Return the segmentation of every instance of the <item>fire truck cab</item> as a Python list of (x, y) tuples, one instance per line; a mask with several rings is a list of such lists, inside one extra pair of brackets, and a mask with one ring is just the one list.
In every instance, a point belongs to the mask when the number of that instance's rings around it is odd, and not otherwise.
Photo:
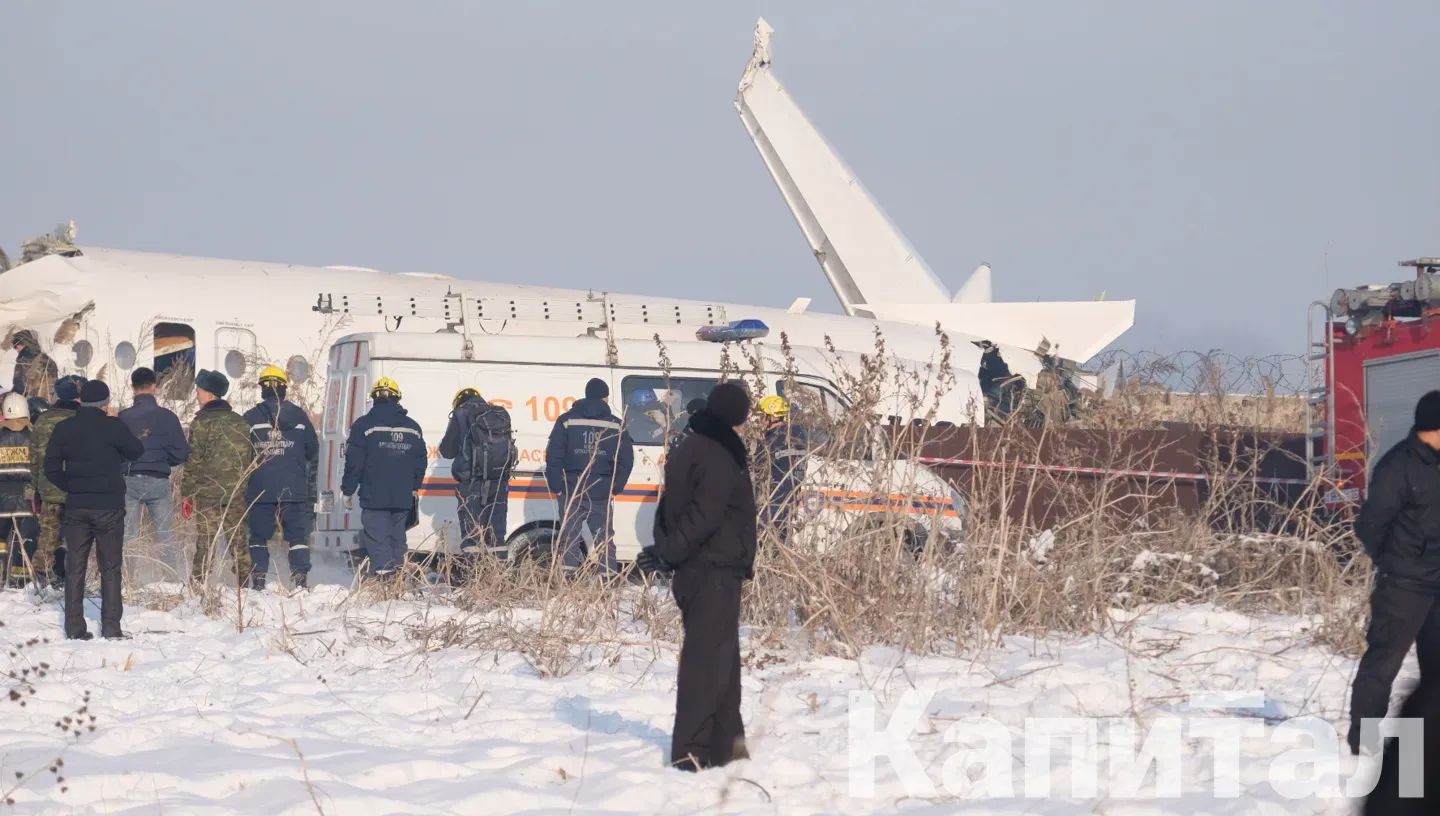
[(1329, 301), (1312, 303), (1309, 316), (1307, 447), (1311, 476), (1323, 478), (1329, 487), (1325, 503), (1338, 508), (1363, 500), (1369, 470), (1380, 457), (1409, 433), (1416, 401), (1429, 390), (1440, 389), (1440, 258), (1429, 257), (1399, 262), (1401, 267), (1414, 269), (1414, 277), (1401, 282), (1337, 289)]

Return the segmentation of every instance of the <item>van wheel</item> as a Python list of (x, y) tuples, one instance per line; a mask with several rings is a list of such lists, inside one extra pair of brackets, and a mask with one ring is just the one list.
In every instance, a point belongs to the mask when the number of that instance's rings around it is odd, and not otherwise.
[(510, 565), (534, 564), (542, 568), (548, 568), (553, 558), (556, 538), (555, 529), (548, 527), (535, 527), (518, 533), (511, 538), (508, 543), (507, 557)]

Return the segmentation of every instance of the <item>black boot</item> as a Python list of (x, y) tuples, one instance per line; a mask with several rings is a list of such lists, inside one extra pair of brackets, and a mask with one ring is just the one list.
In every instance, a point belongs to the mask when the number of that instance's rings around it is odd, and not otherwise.
[(266, 586), (266, 578), (265, 574), (255, 573), (249, 577), (249, 589), (253, 591), (263, 591)]
[(302, 590), (308, 590), (308, 573), (292, 573), (292, 580), (295, 588)]

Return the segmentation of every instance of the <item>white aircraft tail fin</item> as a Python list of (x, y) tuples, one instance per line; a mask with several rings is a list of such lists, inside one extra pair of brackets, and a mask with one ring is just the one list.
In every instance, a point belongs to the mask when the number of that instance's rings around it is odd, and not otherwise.
[(858, 306), (876, 295), (890, 302), (949, 303), (951, 294), (867, 192), (856, 176), (810, 122), (774, 76), (770, 68), (772, 27), (762, 18), (757, 21), (754, 51), (740, 80), (735, 107), (847, 314), (869, 316)]

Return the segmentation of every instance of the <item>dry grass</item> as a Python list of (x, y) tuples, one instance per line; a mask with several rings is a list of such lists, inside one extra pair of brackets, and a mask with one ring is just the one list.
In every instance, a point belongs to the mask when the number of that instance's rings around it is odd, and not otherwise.
[[(1315, 636), (1345, 654), (1360, 648), (1370, 563), (1354, 554), (1347, 523), (1328, 521), (1319, 503), (1319, 484), (1278, 495), (1252, 480), (1271, 443), (1238, 441), (1249, 428), (1212, 423), (1210, 441), (1195, 458), (1208, 486), (1196, 511), (1179, 511), (1174, 480), (1085, 475), (1032, 467), (1034, 462), (1082, 454), (1059, 429), (1016, 422), (970, 437), (990, 466), (974, 469), (962, 483), (965, 506), (963, 542), (928, 535), (939, 523), (888, 506), (857, 517), (800, 511), (798, 528), (783, 532), (763, 524), (756, 579), (747, 586), (743, 615), (755, 647), (802, 643), (814, 651), (852, 656), (876, 644), (924, 654), (985, 647), (1005, 633), (1108, 632), (1117, 628), (1115, 611), (1151, 604), (1204, 602), (1242, 610), (1313, 616)], [(607, 578), (591, 570), (569, 579), (550, 561), (501, 566), (487, 561), (445, 590), (420, 590), (417, 575), (360, 584), (352, 604), (390, 599), (443, 600), (446, 615), (414, 615), (404, 626), (418, 649), (468, 648), (485, 653), (519, 653), (541, 676), (559, 676), (612, 662), (639, 646), (659, 655), (679, 639), (678, 614), (662, 589)], [(897, 496), (920, 491), (910, 457), (943, 441), (953, 430), (943, 426), (877, 427), (878, 406), (907, 402), (912, 415), (935, 419), (934, 405), (955, 384), (946, 337), (939, 333), (936, 358), (923, 367), (929, 376), (896, 373), (878, 335), (875, 353), (831, 373), (852, 407), (843, 415), (824, 415), (797, 401), (796, 414), (828, 439), (821, 453), (866, 452), (870, 457), (848, 465), (846, 487)], [(1156, 418), (1132, 399), (1150, 388), (1132, 373), (1126, 389), (1107, 399), (1090, 396), (1079, 424), (1100, 441), (1082, 455), (1114, 471), (1155, 470), (1164, 451), (1116, 442), (1155, 428)], [(725, 360), (729, 378), (746, 380), (758, 398), (773, 367), (739, 346)], [(1275, 393), (1262, 399), (1261, 428), (1287, 424), (1272, 409), (1287, 398)], [(757, 500), (768, 502), (769, 474), (756, 472)], [(760, 430), (751, 427), (745, 434), (754, 445)]]

